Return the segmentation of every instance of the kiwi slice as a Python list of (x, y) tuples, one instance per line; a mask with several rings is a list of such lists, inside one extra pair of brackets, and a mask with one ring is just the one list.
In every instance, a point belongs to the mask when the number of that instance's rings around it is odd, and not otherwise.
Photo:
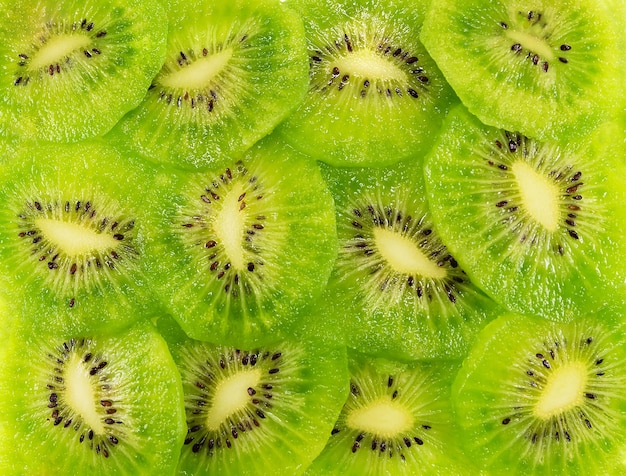
[(154, 79), (142, 104), (124, 119), (116, 129), (128, 144), (151, 160), (184, 168), (207, 168), (224, 166), (274, 129), (277, 124), (303, 100), (308, 82), (306, 49), (303, 25), (299, 17), (278, 0), (235, 0), (205, 1), (171, 0), (170, 29), (165, 63)]
[[(615, 25), (611, 20), (612, 12), (603, 1), (567, 0), (556, 3), (549, 0), (497, 0), (486, 2), (482, 0), (445, 0), (431, 3), (420, 38), (464, 104), (485, 123), (500, 128), (516, 131), (537, 139), (567, 141), (587, 133), (614, 114), (621, 88), (620, 57)], [(623, 23), (616, 26), (623, 36)]]
[(34, 2), (1, 0), (0, 9), (4, 13), (0, 28), (0, 92), (3, 98), (0, 108), (0, 117), (7, 128), (7, 133), (30, 139), (34, 138), (55, 141), (75, 141), (103, 134), (112, 128), (124, 114), (139, 104), (163, 61), (167, 31), (167, 18), (159, 0), (87, 0), (40, 1)]
[(188, 429), (180, 459), (179, 474), (259, 475), (271, 470), (272, 474), (299, 475), (322, 450), (344, 403), (348, 392), (348, 376), (345, 348), (330, 346), (315, 340), (277, 341), (261, 346), (251, 346), (246, 350), (185, 339), (172, 345), (172, 351), (182, 376)]
[(43, 327), (56, 327), (77, 333), (100, 331), (112, 333), (127, 326), (152, 307), (153, 298), (147, 287), (141, 268), (145, 234), (142, 216), (147, 213), (147, 206), (137, 185), (150, 182), (154, 173), (130, 157), (124, 157), (103, 142), (94, 140), (77, 144), (36, 146), (23, 144), (13, 158), (0, 169), (0, 201), (4, 204), (0, 211), (0, 274), (9, 287), (16, 290), (16, 309), (27, 319), (34, 319)]
[(542, 315), (555, 319), (568, 319), (585, 310), (593, 311), (610, 295), (623, 297), (626, 277), (622, 263), (626, 262), (626, 244), (622, 232), (626, 227), (625, 193), (621, 178), (624, 173), (624, 163), (613, 144), (623, 139), (615, 137), (616, 127), (603, 127), (594, 135), (563, 145), (530, 139), (520, 134), (483, 125), (460, 106), (451, 112), (440, 138), (427, 160), (425, 170), (429, 200), (434, 221), (444, 240), (473, 281), (501, 304), (513, 311)]
[(109, 337), (81, 334), (39, 332), (23, 323), (13, 328), (9, 341), (3, 341), (3, 360), (0, 369), (0, 396), (4, 405), (0, 420), (5, 426), (5, 438), (0, 446), (0, 473), (7, 474), (82, 474), (98, 475), (123, 474), (133, 475), (174, 474), (185, 435), (184, 399), (180, 376), (164, 341), (150, 324), (141, 324)]
[(568, 323), (557, 323), (528, 315), (504, 315), (487, 326), (465, 362), (454, 383), (453, 400), (469, 456), (496, 474), (622, 474), (626, 468), (623, 460), (620, 464), (620, 454), (623, 450), (623, 433), (626, 421), (626, 346), (622, 306), (618, 311), (607, 308), (592, 314), (581, 315), (578, 320)]
[(458, 430), (454, 422), (450, 400), (450, 388), (453, 377), (458, 368), (458, 363), (449, 361), (416, 362), (404, 364), (384, 359), (377, 359), (353, 352), (349, 357), (350, 383), (350, 393), (324, 450), (307, 471), (306, 475), (360, 475), (471, 474), (472, 465), (468, 463), (461, 452), (457, 436)]
[(333, 201), (316, 163), (272, 137), (254, 146), (250, 151), (223, 168), (201, 172), (162, 173), (157, 177), (151, 201), (158, 212), (153, 214), (151, 228), (160, 232), (151, 235), (147, 246), (146, 273), (157, 295), (190, 336), (197, 339), (229, 345), (257, 344), (261, 334), (274, 338), (285, 330), (285, 325), (298, 321), (305, 307), (320, 295), (327, 282), (337, 250)]
[(494, 315), (496, 304), (474, 285), (442, 241), (433, 222), (427, 202), (421, 160), (408, 160), (385, 168), (339, 168), (323, 165), (322, 170), (335, 200), (337, 226), (340, 248), (327, 289), (315, 309), (316, 318), (308, 319), (304, 325), (305, 331), (319, 334), (345, 342), (350, 347), (376, 354), (406, 359), (441, 356), (461, 356), (465, 354), (479, 329)]
[(286, 140), (297, 148), (318, 159), (334, 165), (377, 165), (390, 164), (410, 156), (426, 152), (431, 145), (449, 105), (455, 97), (439, 70), (418, 39), (428, 1), (411, 2), (406, 0), (359, 0), (355, 1), (317, 0), (292, 0), (287, 3), (294, 6), (302, 15), (307, 35), (310, 70), (309, 92), (305, 100), (279, 129)]

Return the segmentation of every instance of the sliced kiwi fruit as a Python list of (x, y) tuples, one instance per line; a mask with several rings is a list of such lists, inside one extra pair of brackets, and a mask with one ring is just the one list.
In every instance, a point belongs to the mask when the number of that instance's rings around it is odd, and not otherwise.
[(570, 474), (622, 474), (626, 467), (619, 454), (624, 452), (623, 434), (626, 423), (626, 346), (622, 304), (617, 310), (607, 308), (592, 314), (580, 315), (578, 320), (568, 323), (557, 323), (528, 315), (504, 315), (487, 326), (465, 362), (454, 383), (453, 400), (462, 432), (461, 436), (470, 457), (495, 474), (536, 474), (547, 475)]
[(307, 33), (310, 74), (309, 92), (305, 100), (279, 129), (286, 140), (297, 148), (318, 159), (334, 165), (376, 165), (391, 164), (409, 156), (427, 151), (454, 96), (439, 70), (418, 39), (428, 1), (411, 2), (404, 0), (380, 1), (376, 0), (340, 1), (289, 0), (288, 4), (294, 6), (302, 15)]
[(114, 336), (105, 337), (89, 334), (41, 333), (24, 322), (14, 328), (8, 341), (3, 341), (7, 357), (0, 368), (0, 396), (4, 405), (0, 420), (6, 427), (3, 443), (0, 447), (0, 473), (5, 474), (77, 474), (104, 475), (118, 474), (137, 475), (174, 474), (185, 435), (184, 399), (180, 376), (165, 342), (150, 324), (139, 324)]
[(612, 14), (605, 1), (567, 0), (556, 3), (549, 0), (473, 0), (465, 1), (446, 0), (431, 3), (420, 38), (464, 104), (486, 124), (520, 133), (537, 139), (567, 141), (587, 133), (613, 115), (618, 104), (615, 98), (621, 93), (620, 52), (616, 29), (623, 36), (623, 24), (615, 25), (611, 20)]
[(613, 145), (623, 139), (615, 137), (616, 127), (603, 127), (594, 134), (563, 145), (530, 139), (521, 134), (485, 126), (460, 106), (450, 113), (442, 134), (427, 160), (425, 170), (428, 193), (433, 219), (442, 237), (474, 283), (510, 310), (542, 315), (556, 320), (568, 320), (584, 310), (594, 311), (609, 295), (624, 297), (626, 275), (622, 263), (626, 262), (626, 244), (622, 232), (626, 227), (625, 192), (622, 182), (624, 162)]
[(167, 18), (159, 0), (116, 0), (94, 1), (65, 0), (56, 2), (43, 0), (35, 2), (1, 0), (0, 9), (4, 13), (0, 28), (0, 92), (3, 98), (0, 114), (7, 129), (7, 133), (29, 139), (34, 138), (53, 141), (75, 141), (103, 134), (112, 128), (125, 113), (137, 106), (142, 99), (164, 59), (167, 30)]
[(271, 136), (225, 167), (201, 172), (164, 172), (157, 177), (151, 201), (158, 212), (153, 214), (151, 228), (160, 231), (151, 235), (147, 246), (146, 273), (156, 294), (191, 337), (225, 345), (244, 345), (248, 342), (257, 343), (262, 334), (274, 338), (286, 329), (287, 324), (299, 321), (303, 310), (321, 293), (327, 282), (337, 250), (333, 201), (316, 163)]
[(194, 1), (172, 0), (170, 8), (170, 30), (165, 63), (154, 79), (142, 104), (125, 118), (116, 129), (130, 146), (155, 162), (172, 164), (184, 168), (198, 169), (224, 165), (273, 130), (278, 123), (302, 101), (309, 81), (303, 24), (299, 17), (278, 0), (246, 0)]
[(277, 341), (261, 346), (252, 346), (244, 349), (184, 339), (172, 344), (172, 351), (182, 376), (187, 422), (187, 434), (181, 455), (179, 469), (180, 474), (258, 475), (270, 471), (274, 474), (296, 475), (301, 473), (322, 450), (345, 401), (348, 390), (348, 375), (345, 348), (327, 345), (316, 340)]
[(322, 166), (323, 175), (329, 185), (335, 201), (339, 251), (328, 286), (314, 312), (316, 317), (307, 320), (302, 329), (344, 342), (350, 347), (376, 354), (406, 359), (441, 356), (459, 357), (465, 354), (479, 329), (494, 315), (498, 306), (472, 283), (440, 237), (432, 219), (427, 202), (421, 160), (412, 159), (388, 167), (366, 168)]
[(152, 306), (153, 297), (147, 287), (141, 266), (146, 231), (142, 217), (148, 210), (138, 184), (149, 183), (154, 174), (135, 159), (124, 157), (103, 142), (95, 140), (88, 143), (60, 145), (23, 145), (5, 166), (0, 169), (0, 201), (4, 204), (0, 211), (0, 273), (4, 282), (16, 291), (15, 310), (44, 327), (60, 328), (77, 333), (97, 331), (112, 333), (130, 324)]
[(473, 467), (462, 455), (457, 437), (458, 430), (454, 422), (450, 398), (450, 385), (459, 365), (451, 361), (417, 362), (406, 364), (384, 359), (378, 359), (352, 352), (349, 357), (350, 383), (350, 393), (341, 413), (330, 434), (329, 440), (324, 450), (307, 471), (306, 475), (367, 475), (470, 474)]

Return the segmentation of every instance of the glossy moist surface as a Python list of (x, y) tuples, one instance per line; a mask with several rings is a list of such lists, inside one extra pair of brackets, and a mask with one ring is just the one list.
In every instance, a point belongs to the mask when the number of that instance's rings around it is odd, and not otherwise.
[(141, 325), (111, 337), (34, 332), (29, 326), (15, 325), (3, 346), (3, 365), (0, 374), (0, 395), (5, 406), (0, 419), (0, 430), (4, 443), (0, 447), (0, 471), (4, 474), (70, 474), (77, 471), (82, 474), (104, 475), (173, 474), (184, 438), (184, 411), (181, 381), (166, 344), (151, 326)]
[(460, 371), (453, 386), (453, 399), (459, 423), (462, 428), (461, 438), (467, 449), (467, 454), (495, 474), (603, 474), (623, 472), (622, 437), (625, 421), (626, 350), (622, 311), (606, 310), (580, 316), (576, 322), (556, 323), (529, 315), (504, 315), (485, 328)]
[(157, 294), (189, 335), (202, 340), (238, 345), (264, 338), (273, 338), (299, 322), (303, 309), (319, 295), (326, 284), (336, 253), (336, 235), (332, 199), (316, 164), (289, 147), (271, 139), (256, 146), (239, 160), (223, 168), (200, 173), (161, 174), (157, 181), (155, 201), (164, 212), (154, 218), (153, 227), (161, 232), (151, 237), (147, 273)]
[(5, 14), (0, 26), (0, 91), (4, 99), (0, 109), (0, 117), (4, 116), (8, 134), (28, 139), (34, 138), (62, 142), (72, 142), (103, 134), (112, 128), (124, 114), (138, 105), (163, 61), (167, 28), (167, 18), (159, 2), (154, 0), (109, 0), (100, 2), (71, 0), (48, 2), (42, 0), (13, 2), (2, 0), (0, 8)]
[(454, 422), (450, 400), (450, 385), (452, 377), (458, 368), (456, 363), (439, 361), (435, 364), (424, 362), (405, 364), (365, 356), (361, 354), (351, 354), (349, 362), (350, 374), (350, 393), (324, 450), (307, 471), (306, 475), (358, 475), (469, 474), (475, 470), (469, 462), (464, 459), (460, 451), (457, 438), (458, 430)]
[(446, 243), (472, 280), (496, 300), (511, 310), (543, 315), (552, 319), (567, 320), (586, 310), (593, 312), (610, 294), (615, 300), (623, 298), (625, 243), (622, 236), (626, 218), (622, 204), (626, 198), (620, 180), (624, 173), (624, 163), (612, 141), (611, 127), (564, 145), (537, 141), (518, 134), (485, 126), (461, 107), (450, 113), (439, 141), (428, 157), (425, 170), (428, 195), (434, 221)]
[[(616, 15), (600, 1), (565, 0), (557, 3), (547, 0), (484, 1), (474, 0), (460, 2), (446, 0), (432, 3), (420, 37), (463, 103), (485, 123), (544, 140), (568, 141), (590, 131), (615, 113), (615, 96), (620, 94), (618, 65), (620, 57), (615, 25), (610, 19)], [(623, 24), (618, 27), (623, 33)]]
[(252, 1), (248, 0), (210, 1), (176, 1), (170, 7), (175, 14), (170, 16), (170, 28), (165, 62), (153, 81), (142, 104), (121, 122), (115, 135), (150, 160), (189, 169), (203, 169), (226, 166), (231, 159), (240, 155), (268, 133), (300, 103), (306, 91), (307, 79), (307, 65), (303, 25), (299, 17), (277, 0)]
[(328, 286), (310, 318), (305, 321), (304, 327), (332, 339), (339, 339), (351, 347), (377, 354), (411, 359), (422, 357), (460, 356), (465, 354), (477, 332), (491, 316), (495, 304), (473, 284), (442, 241), (434, 224), (426, 200), (426, 192), (422, 175), (422, 161), (416, 158), (385, 168), (336, 168), (325, 165), (322, 169), (335, 199), (339, 247), (339, 251)]
[(181, 474), (191, 475), (208, 474), (241, 475), (255, 475), (270, 470), (278, 474), (301, 474), (317, 454), (321, 451), (345, 400), (348, 388), (348, 379), (345, 349), (306, 339), (295, 341), (275, 341), (264, 346), (240, 349), (184, 339), (172, 347), (183, 381), (188, 429), (179, 467)]
[(453, 94), (439, 70), (418, 39), (426, 8), (426, 2), (363, 0), (348, 2), (296, 0), (288, 2), (302, 15), (306, 29), (310, 70), (309, 93), (304, 101), (279, 129), (286, 141), (315, 158), (334, 165), (373, 165), (391, 164), (409, 156), (426, 152), (440, 127), (444, 115), (453, 99)]
[(70, 145), (23, 145), (0, 172), (0, 199), (4, 205), (0, 211), (0, 267), (2, 278), (15, 291), (14, 314), (41, 327), (79, 333), (95, 331), (113, 333), (139, 319), (152, 308), (153, 297), (147, 288), (140, 263), (143, 259), (145, 230), (143, 217), (148, 211), (139, 207), (142, 202), (137, 184), (150, 182), (152, 176), (150, 171), (130, 157), (123, 157), (101, 141)]

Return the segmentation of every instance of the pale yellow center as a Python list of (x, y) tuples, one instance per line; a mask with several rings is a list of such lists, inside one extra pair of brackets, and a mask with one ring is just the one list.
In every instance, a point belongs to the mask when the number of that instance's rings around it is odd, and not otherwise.
[(517, 31), (513, 29), (506, 31), (506, 34), (510, 40), (521, 45), (525, 49), (540, 56), (544, 60), (551, 61), (555, 58), (554, 53), (550, 46), (543, 40), (538, 38), (533, 34), (521, 31)]
[(244, 251), (242, 245), (245, 233), (245, 221), (246, 215), (242, 195), (243, 190), (241, 186), (235, 186), (223, 199), (222, 207), (216, 217), (214, 224), (214, 229), (220, 243), (222, 243), (232, 266), (237, 270), (242, 270), (245, 264)]
[(347, 419), (347, 425), (352, 429), (370, 433), (385, 438), (390, 438), (407, 431), (412, 428), (414, 421), (413, 415), (402, 406), (388, 399), (381, 398), (380, 400), (375, 401), (364, 407), (355, 410), (350, 413)]
[(103, 251), (115, 248), (120, 243), (110, 235), (105, 233), (99, 233), (80, 224), (45, 218), (37, 218), (35, 222), (36, 227), (40, 229), (47, 239), (53, 243), (65, 253), (71, 256), (76, 256), (96, 251)]
[(522, 203), (529, 214), (549, 231), (555, 231), (558, 224), (559, 212), (558, 205), (559, 189), (555, 183), (539, 173), (524, 161), (518, 161), (513, 164), (512, 169), (518, 185), (522, 198)]
[(74, 51), (88, 47), (91, 41), (90, 38), (81, 34), (69, 34), (67, 35), (61, 35), (52, 37), (32, 58), (29, 64), (29, 68), (33, 71), (57, 63)]
[(191, 64), (186, 66), (175, 72), (164, 76), (160, 79), (160, 83), (164, 86), (172, 88), (189, 89), (202, 89), (208, 86), (212, 80), (222, 71), (232, 56), (233, 53), (231, 49), (226, 49), (209, 56), (199, 58)]
[(534, 408), (534, 413), (538, 418), (547, 419), (572, 409), (582, 404), (584, 399), (584, 392), (587, 381), (587, 371), (583, 363), (572, 363), (557, 369), (550, 375), (539, 399)]
[(446, 270), (429, 259), (422, 252), (410, 239), (394, 231), (384, 228), (376, 227), (373, 232), (377, 247), (385, 261), (396, 271), (400, 273), (413, 274), (428, 278), (441, 279), (446, 276)]
[(347, 74), (355, 77), (395, 81), (407, 81), (406, 74), (396, 66), (389, 61), (373, 51), (363, 49), (348, 55), (338, 60), (333, 66), (337, 66), (342, 75)]
[(247, 371), (242, 371), (222, 381), (216, 386), (214, 399), (208, 413), (206, 421), (207, 428), (211, 430), (218, 430), (223, 422), (229, 417), (244, 408), (249, 402), (251, 397), (247, 389), (254, 388), (259, 384), (261, 373), (258, 369)]
[(64, 377), (66, 390), (65, 391), (65, 396), (67, 404), (77, 413), (96, 434), (104, 434), (104, 426), (96, 410), (96, 398), (89, 373), (89, 369), (84, 366), (79, 355), (73, 355), (69, 362)]

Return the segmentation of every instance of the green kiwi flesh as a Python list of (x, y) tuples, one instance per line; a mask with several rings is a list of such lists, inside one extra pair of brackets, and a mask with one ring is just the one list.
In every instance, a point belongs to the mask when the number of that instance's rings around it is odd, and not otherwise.
[(11, 159), (0, 171), (0, 199), (3, 204), (0, 214), (0, 275), (10, 288), (16, 290), (15, 310), (26, 319), (35, 319), (35, 325), (78, 333), (99, 331), (113, 333), (135, 321), (152, 306), (154, 299), (148, 289), (141, 269), (145, 230), (142, 217), (147, 211), (137, 184), (150, 182), (153, 173), (130, 157), (123, 157), (103, 142), (95, 141), (87, 143), (60, 145), (22, 145)]
[(316, 340), (278, 341), (246, 350), (184, 339), (172, 345), (172, 351), (182, 376), (188, 428), (179, 466), (179, 474), (191, 475), (214, 474), (239, 476), (262, 474), (271, 470), (272, 474), (299, 475), (321, 451), (345, 401), (348, 390), (348, 376), (345, 348), (328, 345)]
[[(442, 0), (431, 4), (420, 38), (466, 107), (486, 124), (520, 133), (537, 139), (567, 141), (583, 135), (611, 117), (615, 112), (621, 88), (619, 66), (621, 58), (615, 27), (611, 20), (612, 12), (603, 1), (565, 0), (556, 3), (550, 0), (466, 1)], [(623, 37), (623, 24), (619, 24), (619, 32)]]
[(355, 353), (350, 355), (349, 363), (350, 375), (350, 393), (324, 450), (307, 471), (306, 475), (383, 475), (448, 474), (453, 475), (470, 474), (472, 466), (463, 456), (456, 436), (458, 431), (454, 421), (450, 399), (450, 388), (452, 379), (458, 368), (458, 363), (445, 361), (417, 362), (405, 364)]
[(36, 474), (53, 474), (136, 475), (174, 474), (185, 435), (185, 416), (181, 379), (165, 342), (149, 324), (141, 324), (109, 337), (60, 333), (41, 333), (23, 322), (11, 330), (9, 338), (3, 341), (2, 362), (0, 369), (0, 394), (4, 407), (0, 420), (0, 435), (4, 437), (0, 450), (0, 473), (9, 475)]
[(368, 168), (322, 166), (322, 171), (334, 197), (339, 241), (339, 251), (328, 286), (314, 311), (315, 316), (305, 321), (304, 328), (308, 331), (342, 341), (350, 347), (375, 354), (402, 359), (442, 357), (460, 357), (466, 354), (477, 332), (497, 312), (495, 303), (473, 284), (442, 241), (433, 222), (427, 202), (421, 160), (414, 159), (386, 167)]
[(92, 1), (65, 0), (58, 2), (1, 0), (0, 9), (5, 13), (0, 29), (0, 92), (3, 98), (0, 113), (8, 133), (22, 138), (66, 142), (72, 142), (103, 134), (112, 128), (124, 114), (139, 104), (164, 59), (167, 30), (167, 17), (159, 2), (152, 0), (121, 0)]
[(156, 294), (191, 337), (225, 345), (243, 345), (247, 342), (257, 343), (260, 336), (275, 337), (300, 320), (303, 310), (321, 293), (327, 282), (337, 250), (333, 201), (316, 163), (273, 138), (267, 138), (239, 159), (222, 168), (201, 172), (161, 173), (156, 180), (151, 201), (158, 213), (153, 214), (152, 228), (161, 232), (151, 235), (147, 248), (146, 273)]
[(456, 378), (453, 388), (453, 402), (469, 457), (494, 474), (546, 475), (623, 474), (626, 466), (623, 456), (623, 435), (626, 422), (626, 345), (622, 306), (618, 311), (607, 309), (586, 315), (571, 323), (556, 323), (529, 315), (504, 315), (486, 326)]
[(626, 228), (625, 192), (622, 182), (624, 162), (615, 146), (617, 129), (609, 124), (591, 135), (565, 145), (534, 140), (519, 134), (483, 125), (460, 106), (449, 114), (441, 136), (426, 161), (425, 172), (429, 201), (434, 221), (443, 239), (473, 282), (498, 302), (512, 311), (542, 315), (551, 319), (566, 320), (585, 310), (593, 312), (610, 295), (617, 299), (624, 298), (626, 246), (622, 231)]
[(319, 160), (335, 165), (375, 165), (390, 164), (404, 158), (426, 152), (435, 137), (446, 111), (454, 96), (437, 67), (419, 41), (418, 36), (427, 6), (425, 1), (411, 2), (404, 0), (313, 1), (309, 0), (295, 0), (287, 2), (302, 14), (307, 35), (310, 70), (309, 92), (305, 100), (279, 129), (286, 140), (297, 148)]
[(182, 168), (201, 169), (224, 166), (274, 129), (278, 123), (302, 101), (309, 81), (303, 24), (299, 17), (277, 0), (248, 0), (192, 1), (172, 0), (166, 62), (155, 77), (143, 103), (125, 118), (115, 130), (128, 144), (152, 161), (171, 164)]

